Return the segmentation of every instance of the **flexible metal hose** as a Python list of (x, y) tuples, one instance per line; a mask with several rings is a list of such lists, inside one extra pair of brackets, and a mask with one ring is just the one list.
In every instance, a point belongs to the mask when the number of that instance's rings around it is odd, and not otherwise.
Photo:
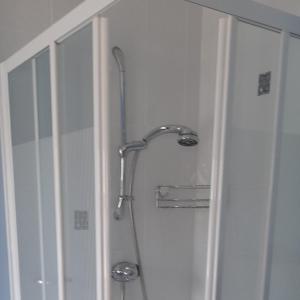
[(125, 300), (126, 287), (124, 282), (122, 282), (121, 285), (121, 300)]
[[(139, 243), (138, 240), (137, 229), (135, 220), (134, 205), (133, 200), (129, 200), (128, 202), (131, 221), (131, 225), (134, 242), (134, 244), (136, 255), (137, 263), (139, 267), (139, 271), (141, 287), (142, 292), (144, 300), (148, 300), (148, 296), (147, 294), (145, 281), (141, 256), (140, 251)], [(135, 151), (131, 162), (132, 172), (131, 171), (132, 177), (130, 178), (129, 187), (129, 193), (130, 199), (133, 199), (133, 193), (135, 177), (135, 173), (140, 151)]]

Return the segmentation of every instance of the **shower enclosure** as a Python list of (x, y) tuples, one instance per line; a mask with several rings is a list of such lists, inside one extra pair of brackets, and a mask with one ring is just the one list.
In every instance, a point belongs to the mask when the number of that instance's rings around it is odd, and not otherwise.
[(1, 64), (1, 80), (0, 123), (6, 223), (9, 262), (10, 294), (11, 300), (166, 300), (298, 300), (300, 296), (298, 280), (300, 276), (300, 237), (298, 231), (300, 216), (298, 189), (300, 181), (299, 148), (299, 85), (297, 81), (300, 68), (300, 18), (264, 6), (251, 1), (184, 0), (88, 0), (22, 49)]

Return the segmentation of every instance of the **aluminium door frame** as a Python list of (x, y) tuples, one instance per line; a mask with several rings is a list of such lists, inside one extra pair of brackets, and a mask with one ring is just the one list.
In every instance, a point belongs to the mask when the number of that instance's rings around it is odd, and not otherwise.
[[(108, 85), (108, 54), (107, 20), (101, 17), (101, 13), (116, 3), (123, 0), (86, 0), (56, 23), (6, 60), (0, 64), (1, 89), (0, 104), (0, 131), (2, 143), (1, 147), (3, 160), (5, 207), (9, 260), (9, 269), (11, 300), (21, 300), (18, 258), (18, 248), (16, 223), (12, 150), (9, 105), (8, 73), (46, 48), (50, 50), (51, 94), (53, 137), (54, 177), (58, 262), (58, 272), (59, 300), (65, 300), (61, 221), (61, 191), (59, 126), (58, 121), (57, 67), (57, 44), (86, 24), (92, 23), (93, 33), (93, 82), (95, 131), (94, 136), (95, 168), (96, 241), (97, 265), (97, 300), (110, 300), (109, 285), (109, 251), (108, 247), (109, 231), (108, 227), (109, 219), (108, 209), (110, 198), (109, 175), (109, 131), (108, 108), (109, 104)], [(220, 229), (212, 223), (220, 224), (221, 216), (221, 188), (223, 161), (226, 138), (226, 108), (224, 104), (230, 95), (229, 85), (231, 73), (230, 51), (236, 19), (241, 19), (250, 23), (282, 32), (282, 52), (279, 62), (281, 66), (286, 55), (287, 41), (287, 36), (293, 35), (300, 36), (300, 17), (295, 16), (248, 0), (188, 0), (193, 3), (232, 15), (220, 26), (219, 41), (226, 48), (219, 50), (219, 74), (216, 97), (218, 112), (222, 117), (223, 123), (215, 124), (214, 149), (214, 155), (216, 162), (213, 166), (213, 195), (212, 207), (210, 211), (209, 242), (209, 250), (206, 300), (215, 300), (217, 287), (217, 271), (219, 252)], [(267, 268), (269, 240), (271, 223), (272, 199), (275, 174), (272, 178), (269, 201), (270, 207), (269, 226), (266, 231), (266, 245), (265, 262)], [(272, 168), (274, 174), (278, 140), (278, 128), (280, 121), (280, 111), (279, 108), (275, 126), (276, 130)], [(284, 87), (282, 83), (278, 86), (278, 107), (280, 107), (282, 91)], [(222, 143), (217, 142), (218, 137)]]
[(10, 116), (8, 77), (9, 73), (26, 61), (33, 58), (43, 50), (49, 49), (50, 57), (51, 102), (52, 110), (53, 154), (55, 213), (57, 252), (58, 286), (58, 300), (65, 300), (64, 266), (62, 233), (61, 178), (61, 163), (58, 110), (57, 46), (67, 37), (87, 24), (91, 24), (92, 28), (93, 60), (93, 86), (94, 140), (95, 180), (95, 213), (96, 235), (96, 282), (97, 300), (106, 300), (110, 299), (109, 279), (106, 275), (109, 269), (108, 228), (108, 202), (110, 198), (109, 179), (109, 138), (108, 134), (109, 117), (107, 113), (108, 109), (108, 49), (107, 20), (100, 15), (114, 3), (119, 2), (114, 0), (87, 0), (73, 10), (63, 18), (37, 37), (6, 60), (0, 64), (1, 93), (0, 100), (0, 116), (1, 154), (3, 159), (4, 193), (8, 256), (10, 289), (11, 300), (22, 300), (20, 281), (16, 215), (12, 150)]
[[(220, 19), (219, 25), (218, 46), (216, 87), (215, 98), (215, 115), (213, 139), (212, 170), (211, 184), (212, 188), (211, 193), (211, 209), (209, 215), (208, 251), (208, 257), (206, 279), (206, 293), (205, 300), (213, 300), (220, 299), (220, 265), (222, 262), (222, 251), (224, 199), (226, 193), (225, 189), (227, 177), (225, 176), (227, 164), (226, 156), (228, 151), (227, 148), (227, 142), (230, 134), (228, 126), (230, 119), (230, 114), (229, 110), (233, 96), (234, 57), (234, 53), (236, 42), (237, 22), (245, 22), (245, 20), (231, 16)], [(262, 276), (258, 292), (258, 299), (263, 300), (268, 299), (272, 248), (272, 231), (274, 219), (274, 199), (277, 193), (276, 186), (278, 175), (278, 161), (280, 145), (280, 132), (282, 123), (286, 73), (287, 64), (288, 44), (290, 38), (300, 38), (296, 35), (292, 34), (259, 24), (247, 20), (246, 22), (253, 26), (262, 27), (266, 30), (274, 30), (280, 34), (280, 46), (278, 58), (278, 71), (279, 75), (276, 84), (275, 112), (273, 126), (273, 134), (272, 149), (270, 155), (271, 159), (269, 189), (268, 188), (266, 226), (264, 229), (264, 239), (262, 259)]]
[(278, 32), (281, 36), (280, 51), (278, 59), (278, 69), (279, 75), (276, 87), (275, 116), (273, 127), (273, 137), (271, 157), (270, 177), (267, 204), (266, 226), (264, 230), (264, 239), (262, 263), (262, 278), (258, 292), (259, 300), (267, 300), (269, 296), (269, 284), (271, 268), (272, 246), (272, 230), (274, 222), (274, 200), (277, 192), (276, 185), (279, 167), (278, 162), (281, 139), (280, 132), (282, 124), (288, 49), (289, 39), (294, 38), (300, 38), (300, 17), (248, 0), (185, 0), (189, 2), (228, 14), (227, 18), (221, 19), (219, 25), (217, 71), (215, 99), (215, 117), (213, 143), (213, 157), (211, 185), (211, 207), (209, 215), (209, 231), (208, 235), (207, 264), (205, 300), (215, 300), (220, 299), (220, 269), (222, 250), (222, 230), (224, 189), (226, 161), (228, 129), (228, 105), (233, 95), (232, 87), (234, 63), (233, 53), (236, 40), (237, 21), (243, 22), (269, 30)]
[(265, 26), (289, 33), (294, 34), (300, 36), (300, 17), (265, 5), (257, 2), (253, 0), (184, 0), (201, 6), (213, 9), (241, 19), (247, 20), (252, 23), (259, 25)]

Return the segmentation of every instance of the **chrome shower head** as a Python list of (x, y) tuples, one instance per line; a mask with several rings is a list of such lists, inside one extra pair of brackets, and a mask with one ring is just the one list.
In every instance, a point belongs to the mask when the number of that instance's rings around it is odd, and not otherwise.
[(198, 136), (196, 132), (189, 128), (181, 125), (166, 125), (153, 129), (149, 134), (145, 136), (143, 140), (147, 143), (149, 142), (156, 137), (165, 134), (173, 133), (177, 133), (179, 137), (177, 141), (179, 145), (184, 146), (194, 146), (198, 144)]
[(199, 140), (197, 134), (195, 134), (192, 132), (190, 133), (188, 133), (180, 134), (178, 139), (177, 141), (179, 145), (187, 147), (196, 146), (198, 144)]

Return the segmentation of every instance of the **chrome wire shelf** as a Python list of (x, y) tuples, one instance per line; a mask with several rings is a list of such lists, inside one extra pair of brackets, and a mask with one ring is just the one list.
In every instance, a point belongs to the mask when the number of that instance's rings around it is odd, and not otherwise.
[(158, 185), (155, 190), (156, 204), (157, 208), (209, 208), (210, 196), (210, 190), (211, 186), (209, 185)]

